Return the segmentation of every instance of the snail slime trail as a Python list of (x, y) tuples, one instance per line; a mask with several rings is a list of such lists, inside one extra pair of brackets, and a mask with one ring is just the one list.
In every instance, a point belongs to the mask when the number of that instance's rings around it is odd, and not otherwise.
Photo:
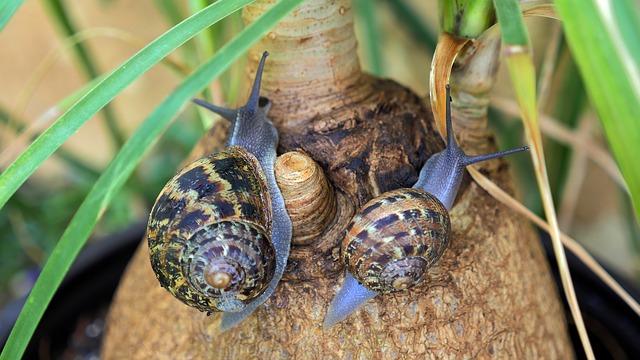
[(274, 171), (278, 134), (272, 123), (266, 116), (271, 104), (268, 99), (259, 96), (261, 79), (267, 52), (263, 52), (251, 93), (246, 104), (238, 109), (225, 109), (194, 98), (194, 102), (220, 115), (232, 124), (226, 150), (205, 156), (184, 167), (169, 181), (158, 197), (152, 210), (148, 225), (148, 240), (151, 264), (160, 284), (183, 303), (207, 313), (224, 311), (221, 330), (231, 328), (246, 318), (272, 294), (283, 274), (288, 256), (291, 237), (291, 222), (284, 208), (284, 201), (275, 182)]
[(451, 224), (449, 214), (461, 183), (465, 167), (472, 164), (529, 149), (525, 147), (481, 156), (467, 156), (456, 144), (452, 129), (450, 87), (446, 84), (446, 112), (447, 146), (443, 151), (432, 156), (422, 168), (417, 183), (411, 188), (405, 188), (389, 191), (371, 200), (360, 209), (347, 228), (347, 233), (342, 244), (342, 256), (347, 268), (345, 280), (329, 307), (323, 326), (328, 328), (343, 320), (380, 293), (385, 294), (409, 289), (422, 281), (429, 268), (438, 260), (450, 242)]

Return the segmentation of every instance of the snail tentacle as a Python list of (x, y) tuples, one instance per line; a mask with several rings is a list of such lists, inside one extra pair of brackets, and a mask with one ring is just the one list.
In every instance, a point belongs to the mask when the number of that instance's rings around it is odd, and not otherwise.
[(421, 189), (432, 194), (442, 202), (447, 210), (451, 210), (459, 189), (460, 185), (466, 166), (518, 152), (528, 150), (527, 146), (495, 153), (475, 156), (466, 155), (459, 147), (456, 143), (452, 127), (450, 96), (450, 87), (447, 83), (446, 88), (446, 115), (447, 145), (446, 149), (432, 156), (423, 167), (420, 171), (418, 181), (414, 184), (413, 188)]

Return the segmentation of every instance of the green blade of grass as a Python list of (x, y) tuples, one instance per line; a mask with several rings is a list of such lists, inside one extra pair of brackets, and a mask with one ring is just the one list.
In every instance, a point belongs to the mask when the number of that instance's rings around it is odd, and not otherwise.
[(207, 8), (180, 23), (145, 47), (107, 77), (64, 114), (49, 128), (18, 158), (0, 175), (0, 207), (4, 206), (6, 202), (19, 187), (35, 170), (47, 158), (69, 138), (85, 122), (132, 82), (175, 49), (200, 31), (254, 0), (223, 0), (213, 4)]
[[(48, 11), (50, 19), (52, 19), (57, 25), (63, 37), (70, 37), (77, 33), (77, 29), (69, 15), (66, 6), (59, 0), (47, 0), (42, 2)], [(79, 43), (72, 49), (80, 60), (81, 69), (84, 71), (86, 76), (91, 79), (99, 76), (99, 72), (91, 56), (86, 47), (83, 43)]]
[[(76, 171), (85, 175), (93, 179), (97, 179), (100, 173), (95, 167), (77, 156), (73, 152), (67, 151), (63, 148), (61, 148), (54, 154), (61, 158), (74, 172)], [(7, 111), (6, 111), (0, 107), (0, 123), (3, 123), (6, 127), (10, 128), (17, 133), (24, 129), (24, 121), (18, 121), (13, 117), (9, 116)]]
[(363, 24), (364, 32), (364, 36), (363, 40), (367, 55), (366, 60), (369, 64), (369, 71), (376, 76), (383, 76), (383, 57), (380, 47), (381, 37), (377, 21), (376, 10), (372, 1), (368, 0), (357, 0), (352, 2), (357, 15)]
[[(563, 95), (562, 99), (557, 99), (552, 110), (551, 110), (554, 117), (570, 128), (576, 128), (580, 118), (587, 106), (588, 100), (585, 87), (574, 60), (568, 60), (562, 68), (561, 77), (558, 81), (558, 93)], [(551, 177), (550, 182), (554, 193), (558, 199), (563, 199), (567, 184), (566, 182), (570, 167), (572, 150), (571, 148), (554, 142), (547, 145), (550, 154), (547, 164)], [(569, 52), (565, 41), (562, 45), (563, 52), (567, 53)], [(566, 56), (567, 60), (571, 56)]]
[[(43, 2), (50, 13), (50, 18), (54, 20), (60, 30), (61, 35), (65, 38), (73, 37), (77, 33), (77, 29), (68, 13), (67, 7), (59, 0), (48, 0)], [(77, 59), (77, 62), (88, 78), (92, 79), (99, 76), (99, 72), (91, 55), (83, 42), (78, 42), (72, 49), (73, 53)], [(118, 148), (124, 143), (124, 136), (117, 122), (116, 116), (110, 106), (106, 105), (102, 110), (106, 126), (115, 147)]]
[[(217, 48), (221, 45), (215, 40), (214, 32), (218, 31), (219, 26), (212, 26), (206, 30), (201, 32), (194, 38), (194, 42), (197, 44), (198, 54), (200, 59), (206, 59), (212, 56), (216, 48)], [(206, 7), (209, 3), (205, 0), (188, 0), (188, 6), (193, 14)]]
[[(173, 0), (155, 0), (154, 3), (168, 22), (173, 26), (183, 20), (186, 16), (183, 7)], [(192, 68), (196, 67), (199, 60), (197, 50), (193, 41), (191, 41), (180, 47), (180, 55), (182, 59), (182, 63)]]
[(529, 46), (529, 37), (523, 21), (520, 8), (516, 0), (494, 0), (496, 11), (498, 17), (501, 30), (501, 35), (503, 43), (512, 46)]
[(284, 0), (279, 2), (232, 40), (220, 49), (216, 55), (189, 75), (173, 93), (163, 101), (136, 131), (100, 177), (78, 210), (44, 267), (24, 307), (1, 355), (0, 359), (17, 359), (22, 355), (35, 328), (57, 288), (100, 217), (107, 207), (109, 202), (123, 186), (144, 154), (152, 145), (157, 137), (185, 102), (195, 93), (202, 89), (263, 36), (283, 17), (300, 4), (304, 0)]
[(180, 22), (184, 17), (184, 11), (178, 6), (176, 1), (172, 0), (155, 0), (155, 3), (158, 9), (160, 9), (162, 13), (168, 21), (172, 24), (176, 24)]
[(393, 1), (386, 1), (384, 2), (394, 13), (397, 18), (401, 20), (400, 24), (406, 27), (415, 39), (422, 45), (431, 52), (433, 52), (437, 45), (437, 35), (435, 30), (430, 29), (428, 22), (420, 18), (417, 11), (410, 6), (405, 0), (395, 0)]
[(584, 81), (591, 100), (597, 111), (609, 145), (617, 161), (630, 193), (637, 220), (640, 224), (640, 174), (637, 157), (640, 140), (640, 105), (640, 49), (637, 45), (640, 37), (640, 15), (634, 2), (629, 0), (603, 1), (593, 1), (555, 0), (556, 4), (569, 45)]
[(0, 32), (5, 27), (8, 22), (12, 17), (17, 10), (22, 4), (24, 0), (4, 0), (0, 5)]

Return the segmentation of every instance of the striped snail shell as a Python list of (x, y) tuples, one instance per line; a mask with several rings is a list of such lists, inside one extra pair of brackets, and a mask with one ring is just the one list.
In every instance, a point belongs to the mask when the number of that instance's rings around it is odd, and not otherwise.
[(390, 191), (361, 208), (347, 228), (347, 234), (343, 242), (343, 257), (348, 271), (367, 288), (379, 293), (388, 293), (408, 289), (420, 281), (429, 267), (438, 260), (448, 245), (451, 226), (448, 211), (440, 201), (428, 192), (411, 188), (404, 188)]
[(184, 303), (204, 311), (239, 311), (248, 302), (264, 291), (275, 272), (275, 250), (270, 240), (271, 226), (271, 206), (269, 197), (259, 196), (267, 190), (267, 182), (256, 158), (243, 147), (233, 146), (224, 151), (201, 158), (186, 166), (167, 184), (157, 200), (151, 215), (148, 234), (152, 265), (161, 284)]
[(221, 330), (231, 328), (247, 317), (272, 294), (284, 271), (288, 257), (291, 238), (291, 223), (284, 206), (284, 201), (275, 181), (274, 172), (278, 134), (272, 123), (266, 116), (270, 106), (270, 100), (259, 96), (260, 81), (267, 53), (265, 52), (260, 63), (249, 99), (245, 105), (237, 109), (226, 109), (194, 99), (196, 103), (219, 114), (231, 122), (232, 126), (226, 150), (200, 158), (179, 171), (161, 192), (152, 210), (148, 225), (148, 240), (152, 267), (161, 285), (177, 298), (186, 304), (208, 313), (223, 311)]
[(479, 156), (468, 156), (456, 145), (451, 123), (450, 86), (446, 85), (446, 112), (447, 146), (444, 150), (432, 156), (422, 168), (417, 182), (412, 188), (389, 191), (371, 200), (362, 207), (349, 225), (342, 246), (342, 255), (348, 271), (342, 286), (331, 303), (324, 322), (325, 329), (344, 319), (380, 293), (388, 293), (409, 289), (422, 281), (428, 270), (441, 256), (448, 246), (451, 229), (449, 214), (460, 186), (465, 166), (528, 149), (527, 147)]

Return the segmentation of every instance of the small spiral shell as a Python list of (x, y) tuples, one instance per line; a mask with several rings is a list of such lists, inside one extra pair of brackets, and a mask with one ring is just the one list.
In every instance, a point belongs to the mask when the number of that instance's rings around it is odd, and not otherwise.
[(155, 203), (148, 225), (148, 236), (151, 264), (161, 285), (186, 304), (207, 312), (218, 311), (238, 312), (242, 310), (246, 304), (263, 292), (275, 273), (275, 250), (270, 241), (272, 211), (266, 179), (257, 159), (244, 148), (233, 146), (223, 151), (204, 157), (186, 166), (165, 186)]
[(419, 282), (432, 264), (438, 260), (449, 244), (450, 222), (448, 213), (440, 201), (432, 195), (419, 189), (404, 188), (388, 192), (370, 201), (363, 206), (347, 229), (347, 234), (342, 245), (344, 260), (348, 270), (357, 280), (370, 290), (381, 293), (388, 293), (408, 289)]
[(283, 154), (275, 162), (275, 175), (277, 184), (281, 191), (285, 201), (285, 206), (293, 224), (293, 230), (292, 243), (296, 245), (308, 245), (320, 236), (334, 218), (336, 211), (336, 198), (333, 188), (327, 180), (323, 171), (315, 161), (304, 153), (294, 151)]

